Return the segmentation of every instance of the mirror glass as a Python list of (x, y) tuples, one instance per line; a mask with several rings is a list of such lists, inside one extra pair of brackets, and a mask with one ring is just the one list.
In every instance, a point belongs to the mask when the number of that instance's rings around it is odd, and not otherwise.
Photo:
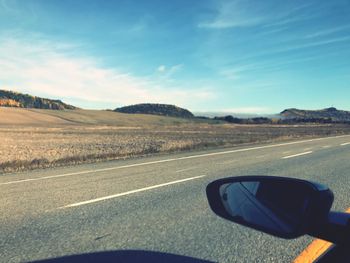
[(265, 181), (243, 181), (239, 182), (229, 183), (220, 186), (220, 192), (221, 200), (226, 211), (232, 218), (229, 218), (233, 221), (254, 227), (258, 227), (262, 230), (278, 233), (281, 235), (290, 234), (296, 232), (302, 222), (305, 211), (308, 206), (310, 199), (310, 189), (303, 184), (291, 182)]

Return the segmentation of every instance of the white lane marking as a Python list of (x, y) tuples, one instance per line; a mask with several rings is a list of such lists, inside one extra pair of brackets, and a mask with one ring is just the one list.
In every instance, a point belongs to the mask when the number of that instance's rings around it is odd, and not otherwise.
[(350, 142), (345, 143), (341, 144), (341, 146), (349, 145), (350, 143)]
[(305, 152), (301, 153), (288, 156), (282, 157), (282, 159), (287, 159), (300, 156), (310, 154), (314, 151), (307, 151), (309, 152)]
[(323, 148), (327, 149), (325, 148), (330, 148), (332, 146), (330, 145), (326, 145), (321, 147)]
[(196, 167), (192, 167), (192, 168), (183, 169), (175, 171), (175, 173), (179, 173), (191, 170), (196, 169)]
[(340, 136), (327, 137), (305, 140), (297, 141), (286, 143), (275, 144), (271, 145), (259, 146), (249, 148), (245, 148), (234, 150), (224, 151), (211, 153), (194, 155), (190, 156), (174, 158), (160, 160), (140, 163), (114, 167), (97, 169), (63, 174), (50, 176), (41, 177), (37, 178), (25, 179), (0, 183), (0, 185), (17, 184), (15, 183), (29, 182), (48, 179), (64, 177), (69, 176), (79, 175), (93, 173), (108, 171), (126, 168), (130, 168), (135, 167), (156, 164), (170, 162), (189, 159), (199, 158), (211, 156), (222, 155), (240, 152), (250, 151), (255, 150), (272, 148), (305, 143), (310, 142), (318, 141), (328, 139), (347, 137), (350, 135), (342, 135)]
[(0, 183), (0, 185), (16, 184), (17, 183), (27, 182), (41, 180), (55, 178), (63, 177), (68, 176), (84, 174), (91, 173), (95, 172), (97, 170), (85, 170), (85, 171), (69, 173), (57, 175), (41, 177), (37, 178), (23, 179), (24, 180), (11, 181), (3, 183)]
[(166, 183), (151, 186), (134, 190), (129, 191), (117, 194), (107, 196), (89, 200), (76, 203), (74, 203), (57, 208), (57, 209), (61, 209), (79, 206), (98, 202), (106, 200), (124, 196), (149, 190), (158, 188), (175, 184), (184, 182), (201, 178), (205, 177), (207, 175), (202, 175), (194, 177), (193, 177), (174, 181)]
[(265, 155), (261, 155), (256, 157), (254, 158), (263, 158), (267, 156)]

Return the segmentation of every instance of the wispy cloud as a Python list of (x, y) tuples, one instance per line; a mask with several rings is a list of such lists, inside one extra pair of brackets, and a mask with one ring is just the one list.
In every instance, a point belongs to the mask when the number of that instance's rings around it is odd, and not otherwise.
[(163, 78), (162, 79), (166, 78), (168, 79), (172, 77), (173, 75), (183, 69), (183, 64), (177, 64), (169, 67), (168, 67), (164, 65), (160, 65), (157, 69), (158, 72), (161, 73)]
[(290, 58), (286, 57), (281, 57), (280, 59), (260, 60), (259, 62), (252, 64), (242, 64), (230, 67), (223, 68), (219, 72), (220, 75), (225, 77), (230, 80), (237, 80), (247, 76), (255, 75), (258, 73), (264, 74), (268, 72), (273, 72), (275, 73), (281, 71), (285, 71), (285, 67), (292, 66), (290, 65), (298, 64), (311, 61), (316, 60), (322, 57), (322, 55), (316, 55), (312, 56), (306, 56)]
[(33, 22), (37, 17), (37, 15), (34, 9), (34, 5), (28, 1), (24, 3), (20, 1), (14, 0), (0, 0), (0, 17), (3, 18), (7, 17), (7, 20), (10, 20), (17, 19), (19, 24), (24, 21), (23, 18), (24, 18), (28, 21)]
[(173, 66), (169, 69), (168, 73), (169, 72), (171, 75), (179, 71), (183, 68), (183, 64), (178, 64)]
[[(340, 45), (347, 42), (350, 42), (350, 36), (344, 36), (340, 37), (337, 37), (321, 39), (316, 41), (306, 40), (301, 43), (297, 42), (295, 39), (293, 40), (286, 41), (282, 43), (277, 47), (270, 48), (263, 51), (256, 52), (245, 56), (241, 56), (235, 63), (250, 61), (259, 61), (252, 64), (248, 64), (249, 68), (246, 64), (239, 64), (235, 66), (227, 67), (221, 69), (220, 73), (227, 72), (231, 72), (235, 73), (236, 69), (240, 73), (247, 71), (258, 69), (269, 69), (270, 66), (281, 66), (291, 64), (323, 58), (339, 54), (343, 51), (339, 49), (334, 49), (331, 53), (330, 51), (324, 52), (320, 52), (320, 48), (321, 48), (333, 45), (333, 46)], [(310, 51), (314, 51), (312, 56), (301, 52), (307, 49)], [(272, 60), (266, 65), (264, 61), (270, 56)], [(318, 47), (318, 49), (311, 49), (314, 47)], [(276, 60), (276, 55), (279, 57)], [(294, 51), (293, 54), (289, 52)]]
[(305, 38), (313, 38), (324, 37), (338, 32), (345, 31), (349, 29), (350, 29), (350, 25), (341, 25), (343, 26), (333, 27), (335, 28), (330, 28), (322, 30), (306, 35)]
[[(243, 0), (235, 0), (231, 1), (226, 0), (218, 2), (217, 13), (215, 17), (210, 20), (199, 23), (197, 27), (212, 29), (221, 29), (241, 27), (247, 27), (260, 25), (269, 26), (283, 26), (302, 20), (308, 19), (314, 17), (306, 14), (300, 14), (298, 13), (310, 5), (308, 4), (302, 4), (290, 6), (284, 2), (275, 2)], [(270, 11), (274, 9), (274, 13)]]
[[(181, 106), (193, 106), (193, 101), (201, 102), (209, 100), (214, 97), (211, 90), (207, 88), (189, 89), (184, 89), (162, 83), (158, 78), (151, 77), (140, 77), (118, 69), (105, 67), (98, 61), (92, 57), (82, 56), (72, 56), (72, 47), (68, 44), (58, 44), (40, 39), (23, 39), (3, 37), (0, 40), (0, 88), (4, 88), (62, 99), (69, 101), (80, 101), (88, 103), (97, 102), (111, 108), (122, 105), (146, 102), (169, 103)], [(183, 66), (177, 65), (169, 68), (165, 73), (173, 74)]]
[(16, 12), (16, 9), (11, 5), (11, 1), (13, 4), (13, 1), (5, 0), (0, 0), (0, 10), (2, 10), (6, 12), (10, 12), (11, 13)]
[(350, 36), (343, 36), (345, 37), (340, 37), (330, 38), (325, 40), (315, 41), (303, 44), (295, 45), (291, 45), (284, 48), (278, 49), (270, 53), (278, 53), (287, 52), (295, 50), (303, 49), (312, 47), (323, 46), (333, 44), (350, 41)]
[(157, 69), (158, 72), (164, 72), (166, 70), (166, 66), (164, 65), (160, 65)]
[(212, 21), (203, 22), (198, 25), (201, 28), (206, 28), (219, 29), (255, 25), (267, 19), (264, 15), (257, 15), (256, 13), (252, 12), (249, 6), (248, 2), (238, 1), (220, 1), (218, 5), (217, 15)]
[(219, 73), (220, 75), (225, 77), (228, 79), (232, 80), (236, 80), (241, 78), (241, 74), (245, 72), (257, 69), (257, 67), (260, 65), (256, 64), (246, 64), (242, 65), (237, 65), (239, 66), (225, 68), (220, 70)]

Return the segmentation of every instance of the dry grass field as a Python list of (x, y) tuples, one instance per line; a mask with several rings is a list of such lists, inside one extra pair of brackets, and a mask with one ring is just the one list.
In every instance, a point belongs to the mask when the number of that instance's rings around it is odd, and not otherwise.
[(220, 147), (227, 147), (260, 142), (283, 141), (295, 138), (304, 138), (344, 134), (350, 134), (350, 125), (300, 125), (296, 126), (278, 125), (234, 125), (211, 121), (181, 119), (147, 115), (131, 115), (105, 111), (74, 110), (68, 111), (38, 110), (0, 108), (0, 173), (10, 172), (54, 166), (71, 165), (79, 163), (92, 162), (162, 153)]
[(184, 119), (150, 115), (144, 115), (138, 114), (132, 115), (114, 112), (113, 111), (91, 110), (54, 110), (34, 109), (12, 108), (0, 107), (0, 126), (41, 126), (53, 126), (53, 127), (65, 125), (103, 125), (123, 127), (127, 126), (131, 127), (138, 126), (136, 127), (145, 126), (174, 125), (186, 123), (192, 123), (194, 122)]

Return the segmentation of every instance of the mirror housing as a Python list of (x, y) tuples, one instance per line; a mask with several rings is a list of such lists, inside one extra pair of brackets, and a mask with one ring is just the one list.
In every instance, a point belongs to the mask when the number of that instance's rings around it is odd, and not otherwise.
[(234, 222), (269, 234), (283, 238), (290, 239), (314, 232), (327, 222), (329, 212), (333, 202), (334, 197), (332, 192), (326, 186), (308, 181), (298, 179), (281, 177), (265, 176), (243, 176), (220, 179), (209, 184), (206, 189), (209, 204), (212, 210), (219, 216)]

